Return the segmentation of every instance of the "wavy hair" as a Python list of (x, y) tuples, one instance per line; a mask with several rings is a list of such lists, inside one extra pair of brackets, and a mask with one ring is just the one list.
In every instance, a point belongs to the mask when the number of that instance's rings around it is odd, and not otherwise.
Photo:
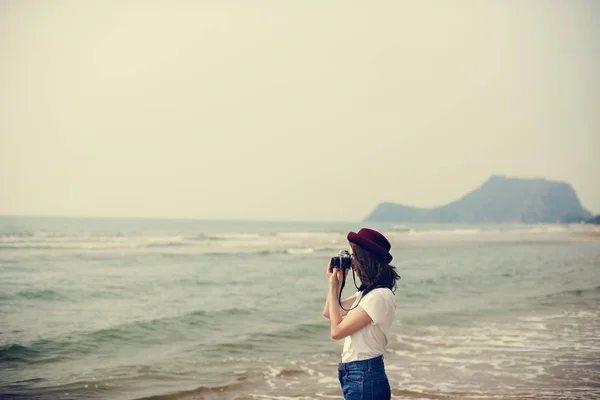
[(362, 292), (363, 296), (376, 288), (388, 288), (395, 292), (396, 288), (396, 281), (400, 279), (400, 276), (397, 272), (395, 267), (383, 261), (372, 252), (361, 247), (353, 242), (349, 242), (353, 252), (354, 266), (362, 285), (357, 289)]

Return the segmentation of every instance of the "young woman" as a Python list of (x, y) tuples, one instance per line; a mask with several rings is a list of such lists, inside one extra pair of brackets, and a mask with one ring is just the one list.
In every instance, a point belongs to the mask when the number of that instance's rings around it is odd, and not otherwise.
[(349, 272), (332, 268), (331, 261), (327, 268), (327, 274), (329, 281), (329, 292), (323, 312), (324, 316), (330, 319), (331, 337), (336, 340), (345, 339), (341, 360), (338, 370), (338, 376), (345, 400), (386, 400), (391, 398), (390, 386), (384, 367), (383, 356), (388, 340), (388, 335), (394, 316), (396, 305), (394, 293), (396, 281), (400, 278), (394, 267), (389, 264), (392, 259), (390, 242), (380, 233), (372, 229), (364, 228), (356, 232), (350, 232), (347, 236), (349, 243), (353, 269), (362, 283), (358, 292), (343, 301), (340, 308), (339, 297), (343, 275)]

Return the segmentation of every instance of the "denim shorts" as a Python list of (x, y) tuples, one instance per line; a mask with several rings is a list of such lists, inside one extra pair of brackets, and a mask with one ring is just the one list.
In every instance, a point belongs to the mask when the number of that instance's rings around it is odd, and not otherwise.
[(379, 356), (371, 359), (357, 361), (339, 364), (338, 373), (338, 378), (340, 382), (344, 398), (344, 400), (391, 400), (391, 389), (384, 367), (383, 357)]

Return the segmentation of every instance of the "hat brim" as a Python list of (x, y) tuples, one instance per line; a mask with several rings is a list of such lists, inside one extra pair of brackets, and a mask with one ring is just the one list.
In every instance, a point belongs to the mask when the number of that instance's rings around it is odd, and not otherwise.
[(374, 242), (354, 232), (349, 232), (347, 236), (347, 241), (353, 242), (357, 244), (361, 247), (365, 249), (370, 251), (379, 257), (387, 263), (391, 262), (393, 258), (391, 254), (380, 246)]

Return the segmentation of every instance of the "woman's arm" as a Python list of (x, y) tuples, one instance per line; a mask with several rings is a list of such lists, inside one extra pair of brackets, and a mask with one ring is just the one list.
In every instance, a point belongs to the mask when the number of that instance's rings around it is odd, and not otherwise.
[[(342, 317), (347, 315), (348, 311), (344, 310), (345, 309), (350, 309), (350, 308), (354, 302), (355, 298), (357, 298), (353, 295), (343, 300), (342, 301), (342, 305), (344, 309), (340, 309), (340, 313)], [(329, 319), (329, 296), (327, 296), (323, 312), (324, 317), (325, 317)], [(335, 299), (335, 303), (337, 306), (338, 302), (338, 298)], [(339, 289), (338, 292), (339, 294)], [(338, 307), (339, 309), (339, 304)]]
[(336, 340), (342, 339), (350, 335), (363, 328), (373, 321), (371, 318), (361, 306), (358, 306), (350, 316), (346, 316), (342, 321), (341, 309), (337, 301), (339, 295), (338, 282), (340, 282), (342, 278), (342, 271), (337, 271), (330, 275), (329, 295), (327, 300), (329, 304), (329, 309), (330, 329), (331, 337)]

